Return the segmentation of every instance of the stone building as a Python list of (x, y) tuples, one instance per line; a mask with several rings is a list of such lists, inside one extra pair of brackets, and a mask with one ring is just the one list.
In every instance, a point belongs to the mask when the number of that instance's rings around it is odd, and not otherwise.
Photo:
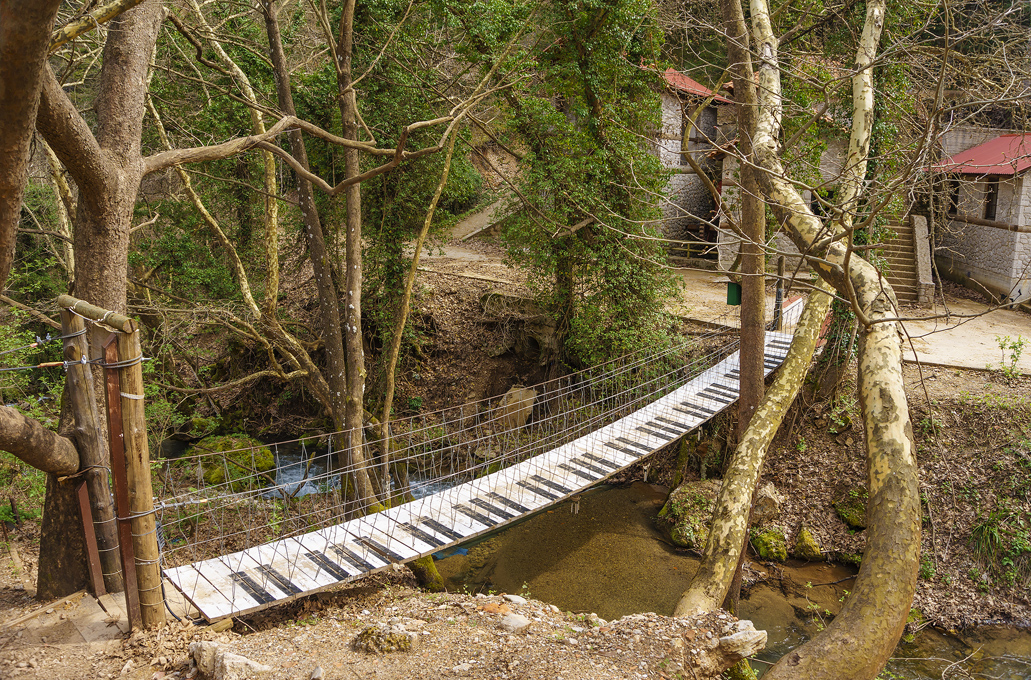
[[(669, 67), (663, 75), (666, 87), (662, 95), (662, 129), (656, 141), (656, 150), (664, 166), (674, 171), (668, 186), (668, 200), (663, 207), (663, 234), (671, 240), (716, 242), (716, 203), (703, 179), (694, 173), (685, 155), (691, 154), (718, 190), (721, 186), (722, 162), (718, 155), (719, 124), (721, 120), (721, 110), (730, 110), (731, 100), (714, 93), (693, 79)], [(704, 254), (705, 246), (685, 244), (673, 244), (671, 249), (674, 254)]]
[(1031, 171), (1031, 133), (979, 128), (964, 128), (949, 131), (943, 138), (943, 150), (947, 157), (931, 169), (945, 180), (938, 183), (939, 205), (943, 205), (943, 217), (938, 220), (934, 255), (940, 274), (975, 289), (988, 291), (1004, 303), (1031, 300)]
[[(934, 291), (927, 217), (915, 214), (891, 217), (879, 242), (879, 247), (873, 254), (882, 273), (891, 285), (899, 302), (908, 305), (926, 305), (931, 303)], [(828, 209), (822, 201), (833, 203), (845, 164), (847, 142), (841, 138), (829, 138), (818, 162), (820, 198), (809, 188), (801, 189), (802, 197), (810, 206), (816, 215), (824, 215)], [(772, 235), (767, 244), (767, 271), (772, 270), (779, 256), (785, 256), (787, 272), (807, 273), (809, 267), (801, 266), (799, 252), (788, 235), (781, 231)], [(739, 160), (729, 152), (723, 161), (723, 201), (725, 210), (737, 219), (740, 215), (739, 186)], [(740, 241), (730, 229), (721, 229), (719, 233), (719, 267), (726, 270), (732, 268), (740, 247)], [(734, 127), (732, 122), (722, 126), (720, 130), (729, 136)], [(733, 107), (725, 107), (729, 112)]]

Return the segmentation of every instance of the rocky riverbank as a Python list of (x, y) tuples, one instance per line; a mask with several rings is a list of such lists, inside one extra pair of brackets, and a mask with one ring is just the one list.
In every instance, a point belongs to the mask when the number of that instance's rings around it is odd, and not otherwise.
[(345, 588), (235, 622), (233, 629), (222, 631), (181, 622), (155, 632), (136, 632), (124, 639), (118, 634), (77, 646), (61, 643), (44, 617), (52, 617), (57, 628), (73, 616), (67, 612), (43, 612), (44, 619), (5, 631), (0, 638), (0, 678), (125, 678), (139, 680), (166, 680), (272, 678), (279, 680), (309, 680), (315, 678), (510, 678), (517, 679), (594, 678), (716, 678), (734, 662), (763, 648), (766, 634), (722, 611), (680, 620), (654, 614), (636, 614), (607, 622), (596, 615), (562, 612), (556, 606), (514, 595), (429, 594), (417, 590), (406, 568), (371, 577)]

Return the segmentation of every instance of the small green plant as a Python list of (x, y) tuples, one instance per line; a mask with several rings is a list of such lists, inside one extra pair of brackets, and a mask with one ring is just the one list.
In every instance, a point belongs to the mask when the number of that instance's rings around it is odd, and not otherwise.
[(932, 416), (927, 416), (918, 422), (917, 429), (921, 437), (926, 437), (935, 433), (942, 429), (943, 425), (942, 421)]
[(970, 541), (974, 554), (985, 568), (986, 574), (977, 573), (983, 584), (988, 585), (985, 576), (989, 574), (995, 577), (1003, 584), (1011, 587), (1018, 583), (1026, 583), (1031, 577), (1031, 522), (1023, 511), (1020, 504), (1010, 499), (1002, 499), (994, 510), (985, 515), (980, 516), (971, 531)]
[(812, 582), (806, 582), (805, 587), (806, 591), (805, 596), (807, 604), (805, 609), (812, 614), (810, 621), (818, 630), (822, 632), (826, 626), (825, 616), (829, 618), (831, 614), (829, 610), (824, 609), (823, 613), (821, 613), (819, 605), (810, 601), (807, 592), (813, 588)]
[(919, 571), (919, 577), (924, 580), (931, 580), (936, 574), (936, 568), (932, 559), (927, 555), (925, 554), (921, 556)]
[(417, 396), (409, 398), (408, 403), (408, 407), (410, 411), (419, 411), (423, 405), (423, 401), (422, 397)]
[[(998, 369), (1008, 381), (1020, 376), (1020, 372), (1017, 366), (1028, 340), (1019, 335), (1014, 339), (1009, 336), (996, 336), (995, 338), (1002, 354), (1002, 359)], [(992, 365), (988, 364), (987, 368), (991, 369)]]
[(807, 444), (804, 437), (800, 435), (796, 444), (796, 449), (799, 453), (803, 453), (808, 449)]

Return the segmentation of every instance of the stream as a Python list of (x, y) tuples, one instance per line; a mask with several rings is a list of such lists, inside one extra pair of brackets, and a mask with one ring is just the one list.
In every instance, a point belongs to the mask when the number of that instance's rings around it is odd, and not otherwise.
[[(570, 612), (595, 612), (607, 621), (646, 610), (669, 616), (696, 569), (698, 560), (668, 544), (653, 522), (666, 497), (666, 489), (637, 482), (629, 487), (600, 487), (581, 495), (578, 505), (568, 501), (471, 544), (447, 552), (437, 565), (452, 590), (525, 593)], [(789, 563), (778, 568), (749, 563), (744, 578), (758, 580), (742, 598), (740, 615), (768, 632), (768, 645), (752, 664), (760, 674), (783, 655), (815, 635), (839, 609), (856, 572), (850, 568), (822, 563)], [(912, 643), (901, 642), (881, 679), (995, 678), (1001, 680), (1026, 680), (1031, 677), (1031, 630), (986, 626), (953, 635), (929, 627), (920, 632)]]

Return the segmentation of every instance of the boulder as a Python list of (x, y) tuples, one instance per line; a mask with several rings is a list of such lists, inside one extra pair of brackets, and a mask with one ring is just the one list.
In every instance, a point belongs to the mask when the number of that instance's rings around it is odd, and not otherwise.
[(229, 652), (221, 648), (218, 643), (209, 641), (192, 642), (189, 647), (189, 651), (200, 673), (215, 680), (256, 680), (260, 678), (269, 677), (273, 669), (240, 655)]
[(496, 429), (507, 430), (519, 429), (525, 426), (531, 415), (537, 394), (534, 390), (517, 386), (513, 386), (502, 398), (497, 414), (498, 425)]
[(764, 527), (756, 527), (751, 530), (751, 543), (760, 557), (767, 560), (783, 562), (787, 559), (787, 547), (785, 533), (779, 526), (766, 526)]
[(867, 489), (859, 487), (849, 490), (847, 494), (835, 501), (833, 505), (838, 515), (847, 526), (856, 530), (862, 530), (866, 528), (866, 504), (868, 497)]
[(719, 490), (720, 480), (705, 481), (684, 483), (672, 492), (659, 514), (659, 518), (669, 532), (671, 541), (679, 547), (701, 550), (704, 546), (707, 539), (713, 509)]
[(503, 617), (499, 625), (502, 630), (512, 633), (523, 633), (529, 628), (531, 621), (524, 616), (518, 614), (510, 613)]
[(772, 483), (767, 483), (760, 488), (754, 500), (753, 511), (753, 523), (761, 525), (770, 523), (778, 518), (780, 514), (784, 499)]
[(199, 671), (206, 675), (213, 675), (216, 661), (216, 656), (219, 651), (219, 647), (218, 643), (209, 641), (201, 641), (199, 642), (192, 642), (189, 646), (190, 655), (193, 659)]
[(791, 551), (792, 556), (798, 559), (809, 561), (823, 561), (825, 558), (816, 539), (807, 528), (803, 527), (797, 533)]
[(254, 661), (243, 656), (228, 652), (220, 652), (216, 657), (215, 670), (213, 676), (214, 680), (254, 680), (271, 676), (272, 668)]

